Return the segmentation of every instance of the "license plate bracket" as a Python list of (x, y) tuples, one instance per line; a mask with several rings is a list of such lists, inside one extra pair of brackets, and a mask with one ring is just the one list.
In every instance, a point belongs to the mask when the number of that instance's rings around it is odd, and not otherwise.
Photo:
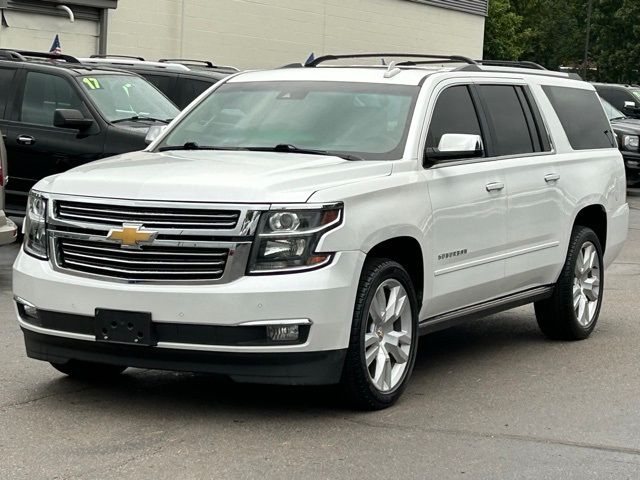
[(139, 312), (103, 309), (96, 309), (95, 314), (95, 337), (97, 342), (126, 344), (130, 345), (153, 346), (157, 343), (153, 326), (151, 313), (147, 312)]

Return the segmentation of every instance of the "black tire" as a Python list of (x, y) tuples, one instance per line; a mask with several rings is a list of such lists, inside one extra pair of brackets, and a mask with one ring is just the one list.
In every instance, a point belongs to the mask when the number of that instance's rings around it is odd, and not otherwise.
[[(417, 301), (414, 286), (407, 272), (399, 263), (386, 259), (371, 259), (366, 261), (360, 278), (353, 316), (349, 346), (341, 381), (341, 386), (351, 404), (357, 408), (367, 410), (377, 410), (389, 407), (395, 403), (401, 395), (406, 387), (411, 375), (415, 361), (418, 341), (418, 313)], [(369, 318), (369, 310), (375, 294), (379, 286), (384, 282), (391, 279), (399, 282), (406, 291), (411, 315), (412, 330), (410, 347), (407, 363), (401, 378), (395, 387), (388, 391), (381, 391), (373, 384), (365, 359), (365, 332)]]
[[(572, 233), (565, 263), (554, 289), (553, 295), (549, 298), (535, 303), (535, 311), (538, 324), (544, 335), (551, 339), (558, 340), (582, 340), (588, 338), (596, 326), (602, 302), (602, 294), (604, 287), (604, 272), (602, 248), (597, 235), (589, 228), (581, 226), (575, 226)], [(582, 248), (589, 241), (595, 248), (599, 265), (599, 293), (595, 310), (592, 320), (586, 326), (580, 323), (574, 307), (574, 275), (576, 264)]]
[(109, 379), (117, 376), (126, 370), (126, 366), (113, 365), (75, 360), (70, 360), (65, 363), (50, 363), (57, 370), (71, 377), (86, 380), (98, 380)]

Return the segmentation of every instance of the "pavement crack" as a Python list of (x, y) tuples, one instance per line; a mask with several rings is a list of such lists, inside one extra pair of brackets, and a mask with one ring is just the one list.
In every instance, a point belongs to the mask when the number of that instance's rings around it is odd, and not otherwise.
[(375, 428), (390, 428), (400, 430), (412, 430), (456, 436), (464, 436), (487, 439), (500, 439), (550, 445), (557, 445), (585, 449), (602, 451), (625, 454), (640, 456), (640, 448), (636, 448), (599, 444), (531, 435), (525, 435), (491, 432), (482, 432), (470, 430), (428, 427), (424, 427), (394, 423), (378, 422), (372, 422), (365, 420), (353, 419), (346, 418), (347, 421), (353, 423)]
[(33, 398), (18, 402), (2, 405), (0, 407), (0, 413), (5, 413), (11, 409), (18, 408), (39, 402), (39, 401), (58, 396), (62, 395), (79, 393), (84, 391), (89, 390), (96, 387), (87, 387), (79, 389), (70, 391), (60, 392), (53, 393)]

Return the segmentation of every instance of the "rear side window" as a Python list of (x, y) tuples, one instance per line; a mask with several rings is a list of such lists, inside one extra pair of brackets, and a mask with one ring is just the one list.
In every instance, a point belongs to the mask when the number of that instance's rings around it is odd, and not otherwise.
[(609, 148), (615, 146), (609, 123), (601, 103), (595, 91), (567, 87), (545, 86), (543, 88), (558, 116), (573, 149), (578, 150)]
[(538, 150), (531, 135), (531, 129), (533, 125), (533, 116), (527, 103), (519, 88), (509, 85), (479, 85), (479, 90), (484, 102), (486, 116), (492, 127), (492, 134), (494, 142), (494, 156), (501, 156), (532, 153)]
[(185, 78), (178, 78), (177, 83), (177, 88), (178, 92), (177, 99), (177, 106), (181, 109), (185, 108), (189, 104), (196, 98), (215, 83), (210, 82)]
[(155, 75), (143, 73), (142, 76), (155, 86), (165, 95), (171, 98), (172, 93), (175, 97), (174, 87), (175, 83), (175, 77), (166, 75)]
[(86, 117), (88, 113), (82, 100), (69, 81), (59, 76), (36, 72), (28, 72), (25, 85), (21, 109), (21, 122), (49, 126), (53, 126), (54, 113), (56, 109), (73, 109), (82, 111)]
[(437, 148), (441, 138), (444, 134), (465, 134), (482, 135), (481, 129), (476, 111), (471, 95), (467, 86), (454, 86), (445, 90), (439, 97), (436, 103), (429, 129), (426, 148)]
[(598, 87), (597, 90), (600, 96), (606, 100), (619, 110), (624, 109), (625, 103), (627, 101), (636, 101), (630, 93), (623, 89), (619, 88), (602, 88)]
[(11, 83), (15, 74), (15, 70), (13, 69), (0, 68), (0, 118), (4, 118), (5, 109), (8, 101), (8, 97)]

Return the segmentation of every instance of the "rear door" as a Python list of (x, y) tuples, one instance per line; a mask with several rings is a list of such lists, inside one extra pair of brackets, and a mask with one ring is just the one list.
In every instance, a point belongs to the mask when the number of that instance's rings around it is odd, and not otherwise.
[(503, 255), (505, 262), (505, 295), (551, 283), (562, 255), (559, 248), (561, 234), (565, 229), (566, 220), (562, 214), (562, 192), (560, 185), (568, 179), (561, 179), (547, 131), (532, 93), (526, 84), (496, 80), (495, 82), (479, 83), (477, 87), (492, 134), (493, 154), (504, 170), (506, 178), (508, 208), (505, 249)]
[(11, 181), (6, 192), (6, 209), (13, 214), (23, 216), (28, 192), (35, 183), (44, 177), (67, 170), (75, 166), (100, 158), (104, 145), (104, 138), (97, 123), (89, 130), (82, 133), (75, 129), (59, 128), (53, 125), (54, 110), (59, 109), (78, 109), (88, 118), (92, 118), (90, 111), (85, 103), (77, 85), (68, 77), (45, 71), (25, 70), (21, 78), (14, 107), (8, 124), (6, 144)]
[[(431, 227), (426, 239), (434, 267), (432, 289), (425, 313), (428, 318), (456, 309), (480, 303), (501, 295), (503, 290), (505, 262), (501, 255), (505, 250), (507, 215), (506, 179), (502, 166), (490, 157), (461, 160), (438, 164), (425, 170), (433, 214)], [(426, 147), (437, 147), (443, 134), (463, 134), (482, 135), (485, 146), (490, 150), (490, 140), (487, 127), (480, 113), (478, 98), (472, 85), (453, 81), (440, 84), (434, 92), (437, 96), (427, 135)]]

